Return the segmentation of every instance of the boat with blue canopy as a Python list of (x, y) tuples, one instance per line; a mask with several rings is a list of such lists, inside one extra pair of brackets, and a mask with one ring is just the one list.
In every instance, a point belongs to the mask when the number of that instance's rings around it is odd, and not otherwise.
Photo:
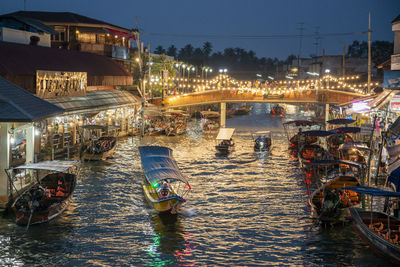
[[(284, 126), (285, 133), (289, 142), (289, 149), (294, 150), (297, 152), (298, 146), (298, 138), (299, 138), (298, 134), (304, 130), (304, 131), (313, 130), (322, 130), (324, 126), (324, 123), (322, 122), (306, 120), (295, 120), (293, 121), (288, 121), (284, 123), (283, 124), (283, 128)], [(317, 137), (313, 137), (309, 136), (311, 137), (307, 137), (307, 143), (311, 144), (317, 142)]]
[[(352, 206), (350, 210), (354, 223), (355, 230), (362, 240), (375, 251), (398, 264), (400, 263), (400, 233), (399, 204), (400, 193), (369, 187), (356, 186), (358, 187), (345, 187), (344, 190), (356, 192), (360, 194), (371, 195), (370, 206), (370, 211)], [(372, 210), (374, 206), (373, 201), (375, 197), (384, 197), (391, 208), (386, 211), (388, 212)], [(393, 209), (393, 214), (391, 213), (391, 209)]]
[(338, 118), (340, 119), (336, 119), (328, 120), (327, 123), (333, 125), (348, 125), (353, 123), (357, 121), (353, 119), (342, 118)]
[(173, 152), (170, 148), (161, 146), (140, 146), (139, 150), (142, 162), (142, 166), (145, 176), (143, 180), (143, 188), (147, 201), (153, 206), (155, 210), (161, 213), (169, 213), (174, 214), (178, 212), (182, 204), (186, 202), (184, 198), (191, 189), (191, 187), (186, 177), (181, 172), (173, 156)]

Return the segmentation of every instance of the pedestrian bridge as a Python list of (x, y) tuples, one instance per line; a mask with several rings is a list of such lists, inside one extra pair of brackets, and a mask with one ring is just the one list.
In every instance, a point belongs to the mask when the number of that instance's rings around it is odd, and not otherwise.
[(366, 96), (365, 94), (336, 90), (325, 89), (323, 90), (311, 90), (274, 92), (266, 94), (265, 91), (252, 89), (221, 89), (217, 90), (213, 90), (193, 93), (188, 93), (164, 97), (164, 99), (154, 99), (151, 103), (161, 106), (172, 108), (200, 105), (219, 103), (258, 103), (262, 102), (269, 103), (309, 103), (332, 104), (338, 104), (351, 101), (357, 98)]

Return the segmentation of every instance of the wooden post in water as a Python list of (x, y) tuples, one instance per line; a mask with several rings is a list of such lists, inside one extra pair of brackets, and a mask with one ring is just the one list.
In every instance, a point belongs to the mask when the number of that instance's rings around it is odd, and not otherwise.
[(221, 102), (220, 107), (220, 126), (221, 128), (225, 128), (226, 124), (226, 104), (225, 102)]

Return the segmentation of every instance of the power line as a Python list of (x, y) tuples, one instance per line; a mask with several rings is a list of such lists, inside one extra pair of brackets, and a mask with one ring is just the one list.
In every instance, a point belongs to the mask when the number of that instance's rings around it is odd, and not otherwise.
[(143, 32), (143, 35), (163, 37), (186, 38), (198, 38), (221, 39), (282, 39), (305, 38), (319, 38), (326, 37), (345, 36), (349, 36), (356, 35), (365, 34), (368, 32), (353, 32), (333, 33), (301, 34), (286, 34), (264, 35), (233, 35), (211, 34), (188, 34), (166, 33), (161, 33)]

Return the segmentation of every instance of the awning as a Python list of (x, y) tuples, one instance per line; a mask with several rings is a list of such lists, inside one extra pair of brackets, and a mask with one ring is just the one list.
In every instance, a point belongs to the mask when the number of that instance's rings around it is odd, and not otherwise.
[(400, 193), (398, 192), (387, 191), (378, 189), (379, 188), (365, 187), (358, 186), (354, 187), (345, 187), (342, 189), (347, 190), (348, 190), (360, 193), (362, 193), (374, 196), (396, 197), (400, 197)]
[(5, 79), (0, 77), (0, 122), (32, 122), (44, 119), (48, 117), (56, 116), (64, 111), (63, 109), (30, 93)]
[(307, 131), (300, 132), (298, 133), (306, 136), (313, 136), (324, 137), (334, 134), (334, 133), (330, 131), (318, 130), (311, 130)]
[(384, 105), (389, 101), (392, 99), (392, 98), (398, 91), (384, 89), (382, 93), (378, 94), (373, 100), (368, 103), (368, 105), (370, 108), (371, 109), (378, 109)]
[(189, 184), (185, 176), (181, 173), (175, 160), (172, 155), (172, 151), (170, 148), (159, 146), (140, 146), (139, 150), (141, 158), (143, 170), (144, 170), (147, 181), (152, 185), (156, 182), (167, 179), (180, 181), (186, 184)]
[(235, 130), (234, 128), (220, 128), (218, 135), (216, 139), (217, 140), (227, 140), (231, 139), (232, 136)]
[(104, 90), (102, 91), (88, 91), (86, 96), (78, 97), (69, 97), (63, 98), (49, 99), (48, 101), (56, 105), (65, 109), (64, 115), (74, 114), (79, 113), (90, 113), (103, 111), (109, 109), (137, 105), (141, 104), (141, 100), (137, 97), (130, 93), (126, 91), (116, 90)]
[(71, 160), (66, 161), (62, 160), (56, 160), (52, 161), (45, 161), (37, 163), (33, 163), (26, 165), (19, 166), (13, 169), (28, 169), (41, 170), (45, 170), (57, 172), (64, 172), (71, 168), (79, 165), (81, 161)]

